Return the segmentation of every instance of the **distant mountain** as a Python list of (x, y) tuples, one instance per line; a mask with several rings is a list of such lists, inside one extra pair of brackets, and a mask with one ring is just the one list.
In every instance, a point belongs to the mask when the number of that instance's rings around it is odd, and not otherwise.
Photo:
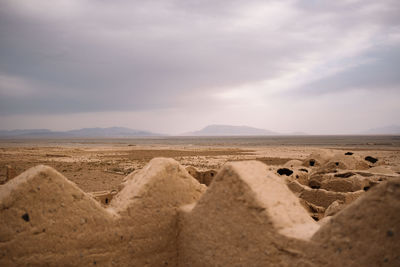
[(114, 138), (116, 137), (120, 137), (143, 136), (159, 136), (162, 134), (158, 134), (147, 131), (131, 129), (130, 128), (118, 127), (112, 127), (108, 128), (85, 128), (76, 130), (72, 130), (65, 133), (67, 133), (74, 136), (85, 137), (105, 137), (103, 138), (110, 137)]
[(17, 130), (0, 130), (0, 137), (5, 136), (17, 136), (27, 134), (35, 134), (46, 133), (50, 133), (51, 131), (47, 129), (19, 129)]
[(377, 128), (370, 129), (362, 133), (364, 134), (379, 135), (383, 134), (383, 135), (387, 134), (388, 135), (400, 135), (400, 126), (398, 125), (388, 125), (390, 126), (386, 126)]
[(304, 132), (293, 132), (286, 135), (292, 135), (299, 136), (310, 135), (308, 133)]
[(198, 131), (191, 132), (183, 134), (183, 135), (190, 136), (252, 136), (273, 135), (278, 135), (278, 133), (263, 129), (255, 128), (247, 126), (242, 126), (222, 125), (210, 125)]
[(46, 129), (15, 130), (0, 130), (0, 138), (65, 138), (124, 138), (144, 136), (163, 136), (160, 134), (152, 133), (152, 132), (121, 127), (111, 127), (107, 128), (86, 128), (67, 131), (53, 131)]

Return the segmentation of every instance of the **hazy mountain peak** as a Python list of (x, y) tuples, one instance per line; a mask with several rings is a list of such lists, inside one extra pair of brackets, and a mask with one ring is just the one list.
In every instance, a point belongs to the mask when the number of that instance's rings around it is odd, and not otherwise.
[(400, 134), (400, 126), (398, 125), (390, 125), (386, 126), (380, 127), (370, 129), (362, 133), (365, 134), (372, 134), (370, 135), (379, 134), (377, 135), (382, 134), (395, 135)]
[(153, 133), (148, 131), (132, 129), (123, 127), (113, 127), (103, 128), (97, 127), (95, 128), (86, 128), (78, 129), (67, 131), (53, 131), (46, 129), (15, 130), (5, 131), (0, 131), (0, 138), (93, 138), (123, 138), (143, 136), (160, 136), (160, 134)]
[(228, 125), (212, 124), (214, 125), (209, 125), (205, 127), (200, 130), (184, 134), (186, 135), (201, 136), (246, 136), (253, 135), (251, 136), (264, 135), (273, 135), (278, 133), (276, 133), (268, 130), (256, 128), (248, 126), (240, 126)]

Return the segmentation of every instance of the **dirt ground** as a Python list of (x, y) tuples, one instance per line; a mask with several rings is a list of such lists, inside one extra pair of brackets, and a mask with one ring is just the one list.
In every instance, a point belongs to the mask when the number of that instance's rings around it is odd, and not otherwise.
[[(225, 163), (229, 161), (248, 160), (256, 159), (269, 165), (281, 165), (292, 159), (304, 159), (312, 153), (332, 146), (303, 146), (299, 145), (257, 146), (230, 145), (220, 146), (209, 146), (205, 145), (189, 146), (180, 144), (156, 145), (141, 144), (137, 145), (105, 142), (60, 143), (56, 144), (41, 142), (21, 142), (15, 143), (3, 141), (0, 145), (0, 183), (5, 180), (7, 164), (14, 169), (17, 175), (31, 167), (41, 164), (47, 165), (56, 169), (86, 192), (116, 189), (126, 175), (141, 168), (154, 157), (162, 157), (173, 158), (185, 166), (192, 166), (200, 170), (217, 170)], [(388, 165), (400, 167), (400, 147), (396, 146), (379, 147), (369, 146), (350, 146), (335, 146), (334, 150), (358, 151), (363, 154), (377, 157), (385, 161)]]
[(0, 220), (5, 222), (0, 229), (0, 266), (42, 265), (161, 266), (231, 266), (240, 264), (246, 266), (400, 266), (400, 244), (397, 237), (400, 230), (400, 137), (382, 137), (377, 141), (352, 137), (286, 139), (282, 136), (256, 139), (202, 139), (200, 144), (191, 139), (143, 140), (123, 140), (119, 141), (101, 140), (34, 140), (0, 141)]

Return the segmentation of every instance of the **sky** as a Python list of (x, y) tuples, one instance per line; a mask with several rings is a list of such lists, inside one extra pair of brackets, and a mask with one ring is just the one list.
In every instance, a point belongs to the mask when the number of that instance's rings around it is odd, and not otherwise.
[(67, 130), (80, 128), (120, 126), (169, 134), (177, 134), (196, 130), (210, 124), (246, 125), (283, 133), (300, 132), (315, 134), (349, 134), (383, 126), (400, 124), (400, 0), (344, 0), (332, 1), (300, 0), (261, 1), (255, 0), (148, 0), (144, 1), (104, 0), (0, 0), (0, 129), (20, 129), (43, 128), (55, 130)]

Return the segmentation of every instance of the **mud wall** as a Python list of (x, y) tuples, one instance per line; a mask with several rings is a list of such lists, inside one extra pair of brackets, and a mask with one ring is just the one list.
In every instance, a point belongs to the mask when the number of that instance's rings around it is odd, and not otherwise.
[[(315, 222), (297, 197), (315, 190), (295, 182), (290, 190), (285, 179), (268, 166), (254, 161), (227, 163), (208, 188), (197, 181), (181, 166), (174, 160), (158, 158), (152, 160), (145, 168), (128, 176), (122, 190), (114, 196), (109, 206), (104, 207), (89, 194), (85, 193), (52, 168), (39, 165), (0, 186), (0, 266), (47, 265), (55, 266), (66, 265), (85, 266), (90, 265), (113, 266), (301, 266), (365, 266), (369, 264), (387, 266), (400, 266), (400, 238), (400, 179), (395, 177), (376, 185), (324, 223)], [(326, 164), (319, 159), (320, 165)]]

